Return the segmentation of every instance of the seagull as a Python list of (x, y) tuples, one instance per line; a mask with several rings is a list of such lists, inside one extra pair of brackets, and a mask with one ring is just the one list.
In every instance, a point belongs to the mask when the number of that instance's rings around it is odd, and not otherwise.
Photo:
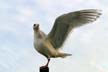
[(60, 16), (56, 18), (54, 25), (52, 29), (49, 33), (49, 34), (46, 35), (43, 31), (40, 30), (39, 24), (35, 24), (33, 25), (34, 37), (34, 48), (41, 54), (47, 58), (48, 62), (46, 63), (47, 64), (41, 67), (48, 67), (50, 60), (50, 58), (57, 58), (59, 57), (64, 58), (68, 56), (69, 56), (73, 55), (71, 54), (60, 52), (60, 47), (61, 49), (68, 36), (71, 31), (76, 28), (84, 25), (89, 24), (92, 22), (96, 21), (96, 19), (100, 17), (101, 13), (101, 10), (95, 9), (84, 9), (86, 10), (81, 10), (67, 13)]

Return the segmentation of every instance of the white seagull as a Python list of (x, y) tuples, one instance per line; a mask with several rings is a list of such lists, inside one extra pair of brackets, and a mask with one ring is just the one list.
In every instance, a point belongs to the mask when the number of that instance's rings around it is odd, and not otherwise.
[(62, 46), (64, 42), (67, 38), (67, 37), (71, 31), (72, 30), (75, 28), (82, 26), (91, 22), (94, 22), (101, 14), (100, 10), (94, 9), (87, 9), (83, 10), (72, 12), (65, 14), (64, 14), (60, 16), (56, 19), (53, 27), (49, 34), (47, 35), (43, 32), (40, 30), (39, 25), (40, 24), (35, 24), (33, 25), (34, 35), (34, 48), (41, 54), (45, 56), (48, 60), (47, 64), (44, 66), (42, 67), (48, 67), (48, 66), (50, 59), (51, 58), (55, 58), (59, 57), (63, 58), (67, 56), (71, 56), (72, 54), (65, 53), (61, 53), (59, 50)]

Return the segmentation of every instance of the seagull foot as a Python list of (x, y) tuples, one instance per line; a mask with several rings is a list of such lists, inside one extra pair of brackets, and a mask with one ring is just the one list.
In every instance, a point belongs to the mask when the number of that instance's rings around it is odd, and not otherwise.
[(43, 69), (48, 68), (48, 66), (44, 65), (46, 66), (42, 66), (39, 68)]

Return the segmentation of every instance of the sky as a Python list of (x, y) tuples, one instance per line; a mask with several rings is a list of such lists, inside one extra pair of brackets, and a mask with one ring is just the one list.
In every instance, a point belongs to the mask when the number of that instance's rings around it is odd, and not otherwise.
[(47, 59), (36, 51), (35, 50), (33, 46), (33, 31), (32, 27), (34, 23), (39, 23), (40, 25), (41, 30), (42, 30), (47, 34), (49, 33), (53, 26), (53, 24), (56, 18), (61, 15), (70, 12), (86, 9), (97, 9), (102, 10), (102, 14), (100, 18), (96, 21), (94, 22), (76, 29), (72, 32), (71, 32), (62, 49), (63, 52), (72, 53), (72, 56), (63, 59), (59, 58), (55, 59), (51, 59), (51, 61), (49, 65), (50, 69), (50, 72), (108, 72), (108, 43), (108, 19), (107, 21), (108, 15), (108, 0), (0, 0), (0, 72), (39, 72), (39, 67), (43, 65), (47, 62)]

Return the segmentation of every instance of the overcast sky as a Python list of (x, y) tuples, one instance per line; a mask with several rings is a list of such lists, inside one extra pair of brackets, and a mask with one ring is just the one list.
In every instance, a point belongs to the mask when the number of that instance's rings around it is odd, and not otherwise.
[(108, 0), (0, 0), (0, 72), (39, 72), (39, 67), (43, 65), (47, 62), (47, 59), (43, 56), (36, 52), (33, 46), (33, 31), (32, 27), (34, 23), (39, 23), (40, 25), (41, 30), (42, 30), (47, 34), (49, 33), (51, 29), (56, 18), (62, 14), (74, 11), (85, 9), (98, 9), (102, 10), (102, 14), (100, 18), (96, 21), (95, 22), (76, 29), (71, 33), (69, 37), (65, 43), (63, 47), (63, 51), (66, 52), (71, 53), (74, 55), (73, 56), (62, 59), (60, 58), (56, 59), (52, 59), (49, 65), (50, 69), (50, 72), (108, 72)]

